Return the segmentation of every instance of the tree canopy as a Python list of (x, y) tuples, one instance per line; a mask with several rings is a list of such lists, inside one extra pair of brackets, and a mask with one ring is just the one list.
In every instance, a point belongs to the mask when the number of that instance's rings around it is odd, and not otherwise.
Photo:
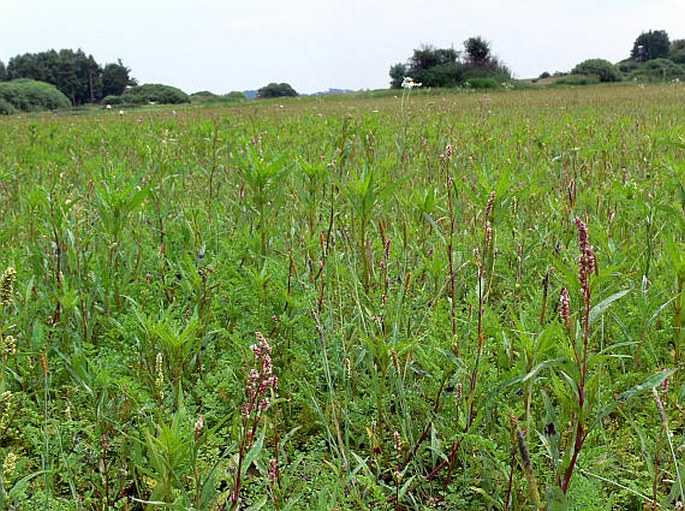
[(643, 62), (655, 59), (668, 57), (670, 49), (670, 42), (668, 34), (663, 30), (650, 31), (641, 33), (635, 41), (631, 53), (631, 57), (639, 62)]
[(103, 88), (102, 93), (103, 97), (110, 95), (121, 95), (128, 87), (137, 85), (137, 81), (130, 76), (130, 69), (123, 64), (120, 58), (117, 63), (110, 63), (105, 65), (102, 72), (102, 76)]
[(257, 93), (257, 98), (261, 99), (283, 97), (295, 97), (299, 94), (287, 83), (271, 83), (259, 89)]
[(117, 64), (108, 64), (103, 68), (95, 60), (92, 55), (87, 55), (81, 50), (63, 49), (59, 51), (52, 50), (36, 53), (27, 53), (13, 57), (8, 63), (4, 73), (0, 72), (0, 80), (13, 80), (24, 78), (45, 82), (55, 85), (62, 93), (70, 99), (73, 105), (97, 102), (108, 94), (122, 94), (126, 87), (136, 83), (130, 76), (130, 70), (122, 64), (120, 59)]
[(467, 39), (464, 43), (464, 53), (460, 52), (452, 48), (437, 48), (428, 44), (415, 49), (413, 54), (408, 60), (406, 64), (400, 63), (395, 64), (390, 68), (391, 88), (400, 88), (405, 76), (409, 76), (415, 81), (429, 87), (454, 87), (463, 84), (466, 80), (476, 77), (501, 77), (507, 80), (511, 77), (510, 71), (491, 54), (490, 44), (481, 37), (477, 36)]
[(479, 36), (471, 37), (464, 42), (466, 57), (468, 63), (478, 66), (486, 66), (491, 58), (490, 51), (490, 47), (489, 43)]

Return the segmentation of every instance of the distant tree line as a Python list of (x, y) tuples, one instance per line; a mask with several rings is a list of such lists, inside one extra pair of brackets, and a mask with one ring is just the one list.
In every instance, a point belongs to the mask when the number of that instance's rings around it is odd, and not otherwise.
[(117, 63), (108, 63), (103, 66), (97, 63), (92, 55), (87, 55), (81, 50), (62, 49), (58, 51), (52, 50), (36, 53), (27, 53), (11, 58), (6, 66), (0, 61), (0, 81), (10, 81), (20, 79), (29, 79), (52, 84), (70, 100), (73, 105), (81, 105), (87, 103), (95, 103), (109, 95), (119, 96), (130, 86), (136, 85), (137, 81), (130, 76), (131, 71), (119, 59)]
[(391, 88), (401, 88), (405, 78), (409, 77), (415, 82), (427, 87), (454, 87), (463, 85), (467, 82), (497, 83), (511, 79), (511, 71), (496, 57), (492, 55), (490, 43), (479, 36), (475, 36), (464, 41), (464, 51), (460, 52), (452, 48), (438, 48), (428, 45), (415, 49), (413, 54), (406, 63), (397, 63), (390, 68)]
[(615, 64), (605, 59), (599, 58), (588, 59), (580, 63), (573, 68), (568, 76), (564, 73), (557, 73), (553, 76), (548, 73), (544, 73), (538, 78), (543, 79), (554, 78), (554, 83), (559, 84), (581, 85), (602, 82), (617, 82), (625, 79), (645, 81), (676, 81), (685, 79), (685, 38), (671, 41), (666, 31), (661, 30), (643, 32), (635, 39), (629, 57)]

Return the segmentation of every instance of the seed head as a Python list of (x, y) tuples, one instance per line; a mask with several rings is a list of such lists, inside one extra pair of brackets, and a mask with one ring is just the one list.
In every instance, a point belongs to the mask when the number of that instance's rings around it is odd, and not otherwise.
[(10, 266), (4, 271), (0, 280), (0, 305), (10, 305), (12, 301), (12, 297), (14, 289), (14, 285), (16, 277), (16, 270)]
[(155, 387), (161, 397), (163, 398), (163, 394), (162, 387), (164, 382), (163, 359), (162, 353), (158, 352), (155, 358)]
[(269, 480), (272, 486), (276, 483), (278, 476), (278, 472), (277, 463), (275, 459), (271, 459), (269, 463), (269, 468), (268, 472)]
[(394, 439), (394, 446), (395, 450), (398, 454), (401, 453), (402, 449), (402, 441), (400, 433), (396, 430), (393, 435)]
[(194, 426), (194, 436), (196, 443), (200, 439), (202, 432), (204, 428), (204, 418), (202, 414), (199, 414), (196, 422)]
[(4, 427), (7, 423), (8, 418), (12, 403), (13, 396), (11, 391), (4, 391), (0, 396), (0, 428)]
[(570, 329), (570, 299), (568, 291), (566, 288), (563, 288), (561, 292), (560, 301), (560, 316), (562, 320), (566, 326), (569, 331)]
[(496, 197), (496, 193), (494, 190), (490, 195), (487, 204), (485, 214), (485, 219), (487, 220), (491, 216), (493, 208), (494, 208), (494, 202)]
[(9, 452), (5, 458), (2, 468), (3, 472), (3, 477), (6, 482), (11, 478), (14, 473), (16, 465), (17, 460), (17, 456), (13, 452)]
[(2, 341), (2, 353), (4, 357), (8, 357), (14, 355), (16, 352), (16, 342), (15, 338), (11, 335), (3, 338)]

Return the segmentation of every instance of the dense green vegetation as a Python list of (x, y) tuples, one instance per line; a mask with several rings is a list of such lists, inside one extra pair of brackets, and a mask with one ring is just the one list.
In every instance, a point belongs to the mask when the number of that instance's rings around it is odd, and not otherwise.
[(70, 99), (73, 105), (79, 105), (96, 102), (108, 95), (120, 95), (129, 85), (135, 85), (136, 81), (130, 77), (130, 71), (120, 60), (116, 63), (109, 63), (103, 67), (95, 61), (92, 55), (87, 55), (81, 50), (63, 49), (59, 51), (51, 50), (33, 54), (27, 53), (13, 57), (9, 62), (6, 68), (0, 62), (0, 81), (5, 80), (30, 79), (53, 84), (66, 96)]
[(128, 88), (119, 96), (108, 96), (103, 99), (103, 103), (110, 104), (125, 104), (138, 105), (151, 103), (170, 104), (175, 104), (190, 103), (191, 99), (189, 95), (177, 88), (161, 84), (145, 84)]
[(257, 98), (264, 99), (274, 98), (281, 97), (295, 97), (299, 94), (287, 83), (271, 83), (259, 89), (257, 93)]
[(0, 507), (7, 509), (130, 510), (309, 509), (318, 510), (539, 509), (604, 510), (672, 509), (685, 493), (681, 484), (684, 432), (683, 317), (685, 273), (684, 88), (677, 84), (660, 86), (613, 85), (593, 88), (445, 94), (409, 89), (398, 95), (259, 101), (232, 107), (151, 109), (124, 116), (105, 110), (79, 116), (46, 114), (0, 119), (1, 270), (0, 289)]
[(0, 82), (0, 114), (11, 114), (19, 112), (32, 112), (37, 111), (69, 108), (71, 104), (68, 98), (52, 85), (47, 83), (26, 79), (19, 79), (8, 82)]
[(415, 82), (427, 87), (438, 87), (445, 88), (462, 86), (467, 82), (472, 84), (480, 80), (494, 80), (495, 84), (511, 81), (511, 71), (492, 54), (490, 43), (478, 36), (467, 39), (464, 43), (464, 50), (463, 54), (453, 48), (438, 48), (428, 45), (415, 50), (406, 64), (398, 63), (390, 68), (391, 88), (398, 89), (402, 87), (404, 79), (408, 76)]

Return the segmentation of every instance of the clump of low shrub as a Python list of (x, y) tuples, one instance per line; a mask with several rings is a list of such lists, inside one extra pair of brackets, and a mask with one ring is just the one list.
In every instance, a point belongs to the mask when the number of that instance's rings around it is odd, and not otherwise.
[(150, 103), (165, 104), (175, 104), (190, 103), (191, 99), (186, 93), (179, 89), (171, 86), (160, 84), (145, 84), (127, 89), (121, 96), (107, 96), (103, 98), (102, 103), (109, 104), (146, 104)]
[(616, 82), (622, 80), (622, 76), (618, 66), (604, 59), (596, 58), (586, 60), (575, 66), (571, 73), (597, 77), (596, 78), (601, 82)]
[(0, 114), (11, 114), (19, 112), (32, 112), (68, 108), (72, 106), (70, 100), (53, 85), (43, 82), (27, 79), (19, 79), (6, 82), (0, 82)]
[(248, 100), (247, 94), (239, 91), (233, 91), (223, 95), (215, 94), (209, 91), (201, 91), (191, 94), (190, 97), (192, 102), (207, 104), (225, 103), (230, 104), (243, 102)]
[(488, 77), (473, 77), (468, 79), (467, 83), (468, 83), (470, 88), (477, 89), (488, 89), (488, 90), (500, 88), (501, 84), (496, 78)]
[(566, 85), (577, 86), (592, 85), (600, 83), (599, 77), (591, 76), (567, 76), (558, 79), (554, 81), (552, 85)]
[(659, 58), (645, 62), (631, 72), (630, 77), (641, 81), (659, 82), (662, 81), (671, 81), (677, 79), (681, 80), (685, 79), (685, 65), (678, 64), (669, 59)]

